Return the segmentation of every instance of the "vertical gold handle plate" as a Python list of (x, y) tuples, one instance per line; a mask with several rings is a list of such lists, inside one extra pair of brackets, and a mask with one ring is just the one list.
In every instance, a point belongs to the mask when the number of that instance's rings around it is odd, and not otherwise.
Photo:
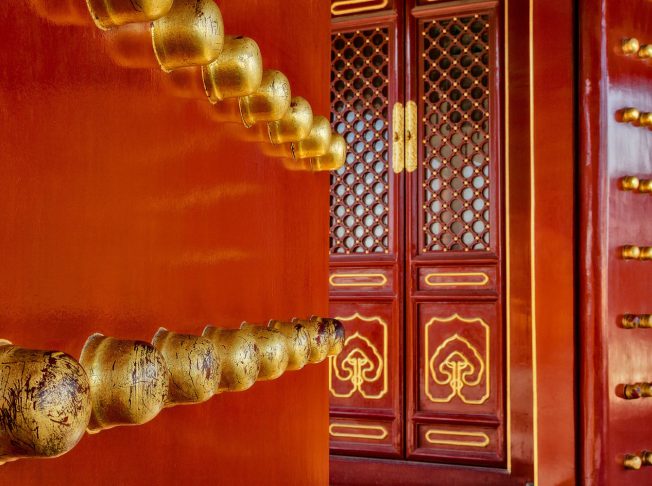
[(418, 162), (417, 147), (417, 133), (418, 129), (417, 112), (417, 104), (411, 100), (406, 103), (405, 114), (405, 167), (407, 172), (412, 172), (416, 170)]
[(392, 150), (392, 166), (394, 173), (401, 173), (404, 169), (405, 164), (404, 158), (405, 154), (404, 149), (404, 108), (402, 103), (398, 102), (393, 105), (392, 120), (393, 131)]

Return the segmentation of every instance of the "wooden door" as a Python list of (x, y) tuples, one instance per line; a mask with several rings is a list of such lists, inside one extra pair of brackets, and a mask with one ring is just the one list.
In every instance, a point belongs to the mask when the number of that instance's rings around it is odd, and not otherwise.
[(408, 103), (414, 107), (415, 148), (408, 158), (415, 158), (415, 170), (408, 175), (406, 224), (408, 228), (407, 259), (406, 330), (407, 457), (470, 464), (504, 465), (505, 453), (504, 400), (505, 386), (503, 302), (503, 173), (501, 105), (500, 3), (469, 3), (452, 7), (417, 1), (409, 16), (409, 40)]
[[(398, 382), (389, 381), (395, 400), (392, 435), (381, 430), (388, 404), (331, 394), (331, 484), (528, 484), (536, 479), (551, 485), (574, 476), (573, 441), (573, 400), (564, 401), (544, 430), (538, 423), (552, 416), (554, 407), (538, 410), (538, 387), (547, 389), (542, 403), (549, 404), (548, 388), (562, 373), (568, 380), (558, 386), (572, 396), (573, 383), (572, 258), (572, 217), (560, 226), (555, 204), (541, 195), (552, 189), (572, 200), (572, 49), (549, 63), (565, 83), (556, 94), (559, 104), (555, 107), (540, 103), (533, 84), (544, 75), (533, 63), (549, 36), (560, 42), (572, 42), (572, 17), (535, 29), (534, 11), (544, 18), (571, 12), (570, 1), (556, 9), (543, 2), (474, 1), (336, 1), (331, 3), (333, 33), (332, 110), (334, 126), (347, 130), (356, 125), (355, 111), (343, 125), (340, 93), (357, 98), (357, 86), (340, 84), (341, 32), (349, 32), (352, 40), (368, 26), (399, 22), (387, 33), (398, 79), (394, 81), (402, 105), (395, 110), (392, 99), (383, 107), (392, 117), (388, 138), (393, 159), (381, 161), (395, 186), (390, 211), (397, 211), (393, 236), (399, 240), (392, 249), (395, 272), (385, 280), (376, 261), (361, 252), (345, 255), (337, 235), (343, 197), (337, 192), (357, 163), (356, 139), (350, 139), (348, 165), (331, 177), (331, 313), (350, 319), (351, 330), (370, 334), (376, 347), (384, 343), (383, 322), (389, 323), (389, 369)], [(544, 128), (555, 115), (564, 131), (554, 143), (535, 148), (534, 139), (553, 136)], [(546, 274), (549, 248), (557, 251), (563, 273), (543, 282), (537, 275)], [(536, 317), (553, 315), (565, 331), (543, 331), (537, 342)], [(543, 437), (550, 439), (549, 431), (564, 439), (565, 446), (536, 455)], [(543, 250), (534, 244), (540, 233), (557, 232), (559, 239)], [(343, 361), (331, 362), (331, 378), (356, 375), (342, 373)], [(549, 483), (538, 471), (539, 460), (550, 468)], [(536, 307), (537, 296), (560, 303)], [(553, 173), (567, 177), (563, 184), (554, 183)], [(560, 349), (568, 359), (550, 360)], [(354, 347), (341, 355), (356, 356)], [(362, 217), (373, 208), (362, 206)]]
[[(328, 174), (285, 170), (282, 161), (265, 154), (243, 126), (218, 123), (204, 94), (182, 90), (155, 64), (144, 64), (139, 52), (151, 53), (151, 39), (141, 38), (143, 44), (129, 44), (133, 27), (103, 32), (92, 24), (85, 0), (51, 1), (32, 0), (0, 3), (0, 234), (0, 337), (29, 348), (62, 350), (77, 358), (87, 337), (94, 332), (149, 342), (159, 327), (199, 335), (206, 324), (237, 328), (243, 320), (263, 324), (269, 319), (327, 313)], [(49, 460), (21, 460), (0, 466), (0, 483), (20, 485), (187, 485), (328, 485), (328, 406), (327, 363), (284, 374), (279, 380), (258, 383), (246, 392), (222, 394), (203, 404), (167, 409), (145, 426), (117, 428), (86, 436), (69, 454)], [(282, 10), (274, 0), (219, 2), (228, 34), (243, 34), (258, 41), (266, 67), (280, 69), (288, 76), (293, 94), (304, 96), (317, 114), (328, 114), (328, 5), (319, 0), (286, 1)]]
[[(331, 109), (334, 130), (344, 136), (349, 146), (346, 165), (331, 176), (331, 231), (330, 244), (331, 264), (329, 281), (331, 301), (330, 312), (346, 324), (348, 334), (343, 352), (330, 363), (331, 422), (329, 430), (332, 450), (346, 453), (401, 458), (404, 445), (403, 418), (403, 364), (400, 358), (403, 340), (404, 241), (403, 236), (404, 193), (401, 161), (403, 156), (400, 142), (403, 116), (402, 17), (395, 5), (385, 2), (386, 7), (372, 17), (334, 23), (332, 34)], [(344, 8), (347, 2), (335, 3), (332, 7), (336, 13), (365, 11), (365, 7)]]
[(587, 485), (640, 483), (649, 484), (652, 480), (652, 458), (645, 453), (652, 448), (649, 422), (652, 400), (649, 387), (652, 356), (650, 285), (652, 281), (652, 230), (648, 222), (652, 204), (652, 117), (652, 82), (650, 61), (652, 38), (652, 6), (645, 2), (634, 2), (626, 9), (616, 2), (606, 1), (598, 7), (582, 0), (580, 93), (581, 195), (581, 306), (587, 311), (582, 314), (582, 438), (583, 479)]

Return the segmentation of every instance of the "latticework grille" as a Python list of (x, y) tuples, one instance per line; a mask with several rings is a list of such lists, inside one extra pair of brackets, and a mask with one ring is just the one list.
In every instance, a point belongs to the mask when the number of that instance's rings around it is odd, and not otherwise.
[(421, 105), (420, 111), (423, 115), (423, 227), (422, 252), (457, 251), (484, 251), (490, 249), (489, 78), (490, 59), (489, 40), (489, 17), (485, 15), (472, 15), (423, 22), (420, 46)]
[(335, 131), (344, 137), (348, 145), (346, 164), (331, 176), (331, 239), (330, 244), (331, 254), (389, 253), (389, 189), (388, 136), (388, 31), (385, 27), (366, 30), (338, 33), (332, 35), (331, 106), (331, 120)]

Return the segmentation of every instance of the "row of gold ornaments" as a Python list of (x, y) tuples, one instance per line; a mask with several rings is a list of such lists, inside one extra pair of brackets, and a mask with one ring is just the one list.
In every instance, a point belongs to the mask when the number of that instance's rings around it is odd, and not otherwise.
[(92, 433), (122, 425), (138, 425), (150, 421), (165, 407), (204, 402), (217, 393), (247, 390), (257, 381), (276, 379), (287, 370), (299, 370), (309, 363), (318, 363), (341, 352), (344, 340), (344, 328), (338, 320), (313, 316), (309, 319), (294, 319), (288, 322), (271, 320), (267, 328), (245, 323), (238, 329), (226, 329), (208, 326), (200, 336), (173, 333), (161, 327), (150, 344), (142, 341), (126, 340), (95, 334), (89, 337), (82, 351), (79, 362), (63, 352), (25, 349), (0, 340), (0, 463), (28, 457), (56, 457), (72, 449), (87, 431)]
[(203, 86), (211, 103), (223, 105), (217, 110), (227, 114), (233, 111), (248, 129), (258, 123), (267, 125), (265, 137), (272, 143), (282, 147), (278, 152), (283, 156), (295, 160), (298, 167), (313, 170), (336, 170), (344, 164), (346, 155), (346, 144), (342, 136), (332, 133), (328, 119), (313, 114), (311, 106), (303, 97), (292, 97), (288, 78), (280, 71), (263, 69), (260, 50), (255, 41), (247, 37), (225, 35), (221, 12), (213, 0), (143, 0), (139, 2), (128, 0), (87, 0), (87, 4), (95, 24), (102, 29), (109, 29), (131, 23), (151, 22), (151, 36), (154, 53), (162, 69), (168, 73), (183, 68), (200, 67)]

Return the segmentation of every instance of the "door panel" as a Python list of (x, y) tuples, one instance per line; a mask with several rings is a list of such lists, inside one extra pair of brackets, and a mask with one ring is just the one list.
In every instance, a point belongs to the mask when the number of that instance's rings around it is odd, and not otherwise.
[[(348, 328), (344, 352), (330, 363), (331, 425), (331, 452), (364, 455), (398, 457), (402, 455), (402, 365), (399, 359), (403, 330), (401, 296), (403, 287), (402, 178), (397, 164), (394, 126), (401, 126), (394, 116), (403, 116), (395, 107), (401, 106), (397, 14), (392, 11), (367, 19), (334, 23), (332, 34), (331, 117), (334, 130), (343, 135), (349, 147), (345, 166), (331, 176), (331, 235), (330, 244), (331, 264), (329, 282), (332, 315), (339, 316)], [(361, 6), (382, 8), (390, 6), (388, 2), (367, 2)], [(345, 1), (332, 7), (343, 9)]]
[[(498, 5), (469, 3), (454, 8), (449, 5), (414, 8), (411, 12), (414, 29), (411, 39), (415, 62), (409, 65), (410, 88), (417, 110), (417, 168), (408, 179), (407, 225), (409, 270), (407, 336), (407, 383), (408, 457), (438, 461), (504, 465), (504, 377), (505, 373), (504, 344), (502, 260), (502, 172), (500, 108), (501, 104)], [(449, 434), (433, 432), (425, 424), (433, 423)], [(461, 439), (450, 439), (457, 433)]]
[(503, 368), (502, 347), (501, 310), (499, 303), (438, 302), (417, 304), (415, 313), (418, 319), (418, 353), (414, 360), (418, 365), (419, 373), (416, 388), (417, 400), (411, 418), (413, 424), (409, 430), (409, 455), (414, 457), (447, 460), (458, 459), (477, 459), (481, 461), (499, 461), (503, 456), (503, 441), (501, 428), (503, 400), (503, 380), (500, 372)]
[[(337, 357), (330, 358), (329, 379), (329, 388), (331, 396), (331, 449), (352, 452), (373, 452), (385, 455), (400, 455), (401, 423), (399, 409), (401, 386), (399, 371), (399, 332), (400, 315), (396, 300), (384, 301), (351, 301), (331, 301), (330, 311), (346, 325), (347, 335), (343, 350)], [(351, 423), (364, 425), (371, 433), (351, 427)]]
[[(394, 2), (394, 12), (378, 1), (377, 10), (333, 16), (333, 32), (357, 31), (397, 21), (396, 31), (388, 30), (396, 64), (389, 67), (399, 76), (390, 78), (390, 87), (402, 104), (397, 110), (390, 99), (390, 151), (394, 168), (403, 169), (401, 176), (390, 176), (390, 213), (395, 215), (395, 242), (386, 257), (378, 250), (368, 252), (352, 238), (348, 255), (342, 241), (348, 235), (341, 230), (331, 254), (331, 306), (346, 305), (350, 317), (357, 308), (383, 303), (397, 307), (397, 364), (401, 384), (397, 412), (405, 440), (399, 449), (401, 462), (381, 457), (383, 413), (381, 409), (347, 407), (331, 396), (331, 425), (345, 421), (345, 428), (333, 428), (338, 435), (349, 429), (356, 437), (331, 437), (331, 479), (334, 484), (527, 484), (535, 475), (535, 401), (534, 338), (533, 203), (531, 143), (533, 115), (529, 109), (530, 11), (527, 2), (406, 0)], [(356, 139), (350, 138), (348, 166), (340, 172), (355, 170)], [(568, 145), (573, 133), (560, 134)], [(510, 44), (502, 27), (509, 25)], [(378, 435), (373, 441), (356, 435)], [(395, 114), (404, 113), (402, 124)]]

